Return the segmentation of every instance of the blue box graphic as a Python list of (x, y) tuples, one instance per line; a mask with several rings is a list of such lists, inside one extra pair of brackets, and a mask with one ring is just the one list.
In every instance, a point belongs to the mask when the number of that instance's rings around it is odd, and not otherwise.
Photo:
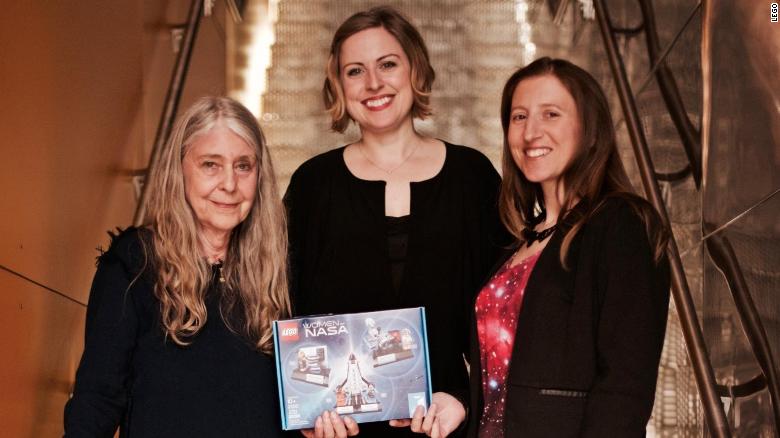
[(273, 326), (280, 402), (283, 429), (290, 430), (314, 427), (315, 420), (323, 411), (333, 410), (343, 415), (349, 415), (358, 423), (404, 418), (410, 418), (418, 404), (427, 409), (431, 399), (430, 371), (424, 307), (362, 313), (317, 316), (275, 321)]

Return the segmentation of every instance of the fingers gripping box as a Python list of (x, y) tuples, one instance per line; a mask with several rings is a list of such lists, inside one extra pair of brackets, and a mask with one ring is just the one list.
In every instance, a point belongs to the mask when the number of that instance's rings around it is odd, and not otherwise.
[(334, 410), (340, 414), (349, 415), (358, 423), (404, 418), (410, 418), (419, 404), (427, 409), (431, 399), (430, 372), (424, 307), (375, 312), (307, 317), (274, 322), (274, 336), (282, 422), (284, 430), (312, 428), (318, 415), (327, 410)]

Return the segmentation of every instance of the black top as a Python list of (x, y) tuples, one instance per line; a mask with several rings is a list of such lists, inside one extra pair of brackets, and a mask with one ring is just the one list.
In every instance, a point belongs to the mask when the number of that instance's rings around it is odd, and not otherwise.
[(393, 289), (396, 294), (400, 294), (400, 287), (403, 276), (404, 267), (407, 253), (409, 229), (409, 215), (399, 217), (395, 217), (389, 216), (386, 218), (387, 222), (388, 256), (388, 261), (390, 265)]
[(65, 409), (65, 437), (113, 437), (118, 425), (122, 437), (263, 437), (281, 436), (274, 358), (256, 351), (249, 343), (228, 329), (219, 314), (218, 270), (205, 298), (209, 317), (205, 325), (186, 347), (179, 346), (165, 336), (160, 322), (159, 301), (154, 297), (152, 268), (143, 269), (145, 259), (141, 239), (150, 237), (148, 230), (129, 229), (114, 239), (109, 250), (100, 257), (89, 300), (86, 322), (85, 348), (77, 374), (74, 392)]
[[(589, 218), (572, 242), (567, 259), (568, 270), (562, 266), (559, 259), (562, 239), (572, 217), (583, 210), (584, 200), (561, 222), (537, 261), (527, 283), (519, 316), (508, 374), (505, 404), (505, 437), (644, 437), (646, 425), (652, 411), (659, 362), (664, 339), (668, 309), (670, 279), (667, 259), (655, 264), (643, 222), (625, 198), (611, 198)], [(483, 404), (479, 349), (475, 328), (472, 324), (472, 399), (469, 437), (476, 437)], [(513, 250), (507, 250), (496, 268), (512, 255)], [(637, 197), (633, 202), (647, 203)]]
[[(467, 373), (463, 358), (468, 352), (468, 324), (471, 305), (481, 283), (497, 256), (500, 225), (496, 202), (500, 180), (498, 174), (485, 156), (471, 148), (446, 144), (446, 159), (440, 172), (431, 179), (410, 184), (411, 194), (407, 251), (399, 294), (394, 293), (388, 255), (388, 237), (385, 210), (385, 182), (358, 179), (348, 169), (343, 158), (344, 147), (324, 153), (304, 163), (293, 175), (285, 199), (289, 212), (289, 228), (292, 280), (291, 290), (296, 314), (348, 313), (421, 306), (426, 308), (433, 390), (447, 392), (466, 400), (468, 396)], [(385, 423), (361, 424), (361, 435), (373, 437), (415, 435), (407, 429), (390, 429)]]

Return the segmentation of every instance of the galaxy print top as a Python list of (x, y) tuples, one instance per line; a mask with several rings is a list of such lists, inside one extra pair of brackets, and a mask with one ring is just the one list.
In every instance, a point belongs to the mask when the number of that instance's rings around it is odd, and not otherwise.
[(484, 410), (479, 427), (479, 437), (500, 438), (504, 436), (504, 416), (506, 383), (517, 325), (518, 317), (521, 307), (526, 284), (540, 253), (537, 253), (526, 258), (516, 265), (511, 267), (512, 257), (506, 262), (483, 288), (478, 295), (475, 307), (481, 360), (482, 382), (484, 397)]

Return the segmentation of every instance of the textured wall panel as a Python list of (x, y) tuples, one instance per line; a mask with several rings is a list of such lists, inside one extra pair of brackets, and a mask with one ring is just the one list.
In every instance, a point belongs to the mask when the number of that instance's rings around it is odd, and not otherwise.
[(2, 427), (1, 435), (7, 437), (54, 437), (62, 435), (62, 419), (63, 407), (71, 389), (72, 380), (83, 346), (81, 333), (85, 311), (83, 307), (12, 275), (0, 270), (0, 354), (3, 359), (0, 368), (0, 386), (2, 393), (0, 400), (0, 423)]

